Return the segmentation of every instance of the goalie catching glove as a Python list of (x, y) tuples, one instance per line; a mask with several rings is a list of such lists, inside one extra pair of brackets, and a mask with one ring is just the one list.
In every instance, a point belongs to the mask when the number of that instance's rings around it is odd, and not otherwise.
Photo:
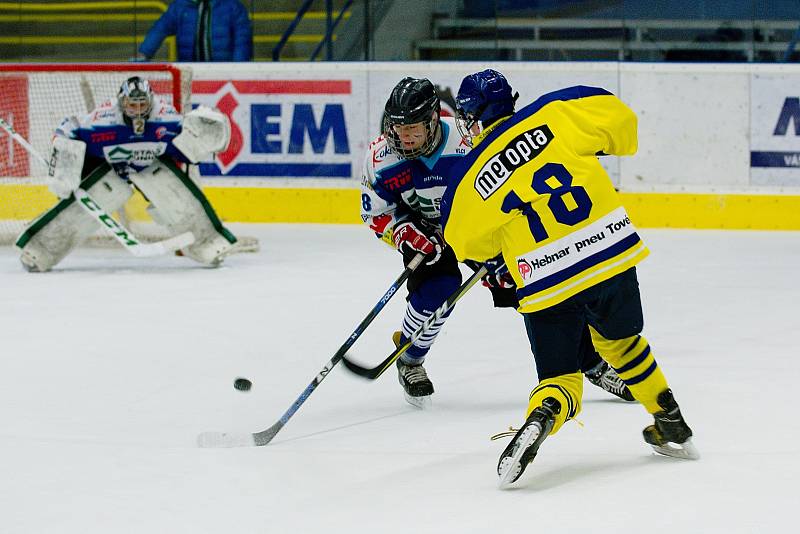
[(214, 154), (225, 150), (230, 140), (231, 131), (230, 124), (227, 117), (221, 113), (206, 106), (200, 106), (184, 116), (181, 133), (175, 137), (172, 143), (177, 148), (193, 163), (210, 160), (213, 158)]
[(56, 136), (53, 141), (49, 164), (47, 186), (55, 195), (62, 199), (68, 198), (80, 185), (82, 168), (86, 149), (86, 145), (83, 141), (70, 139), (62, 136)]
[(431, 228), (426, 232), (422, 230), (411, 221), (398, 224), (394, 229), (393, 236), (393, 240), (396, 247), (405, 257), (412, 257), (418, 253), (422, 253), (426, 255), (426, 265), (431, 265), (437, 262), (441, 256), (443, 248), (443, 239), (439, 231)]

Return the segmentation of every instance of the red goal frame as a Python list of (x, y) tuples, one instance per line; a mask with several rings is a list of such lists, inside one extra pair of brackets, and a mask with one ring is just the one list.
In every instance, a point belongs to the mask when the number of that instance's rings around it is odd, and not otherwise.
[(51, 73), (64, 72), (164, 72), (170, 73), (173, 79), (172, 87), (168, 88), (157, 82), (153, 88), (156, 93), (171, 93), (173, 105), (178, 112), (182, 112), (183, 101), (181, 91), (184, 75), (180, 68), (172, 64), (156, 63), (48, 63), (44, 64), (16, 63), (2, 63), (0, 67), (0, 72), (47, 72)]

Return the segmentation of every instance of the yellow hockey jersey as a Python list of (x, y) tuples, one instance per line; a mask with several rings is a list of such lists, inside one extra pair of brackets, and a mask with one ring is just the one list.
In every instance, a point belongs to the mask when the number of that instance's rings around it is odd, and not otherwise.
[(521, 312), (533, 312), (552, 306), (637, 264), (648, 252), (631, 222), (608, 176), (598, 160), (598, 154), (631, 155), (637, 150), (637, 122), (635, 114), (615, 96), (604, 89), (582, 86), (577, 86), (546, 94), (493, 128), (453, 170), (442, 203), (442, 217), (446, 240), (460, 260), (486, 261), (501, 253), (516, 283)]

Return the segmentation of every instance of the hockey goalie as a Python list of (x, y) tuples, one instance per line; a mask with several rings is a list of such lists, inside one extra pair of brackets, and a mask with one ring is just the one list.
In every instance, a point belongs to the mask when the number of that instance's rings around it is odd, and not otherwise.
[(88, 192), (93, 200), (109, 213), (119, 210), (133, 194), (137, 188), (149, 203), (147, 210), (153, 220), (174, 235), (189, 231), (194, 237), (194, 242), (180, 251), (183, 255), (208, 266), (218, 266), (236, 243), (236, 237), (224, 227), (202, 191), (181, 166), (206, 161), (227, 147), (230, 137), (230, 126), (226, 117), (217, 111), (201, 106), (183, 116), (162, 99), (154, 95), (147, 81), (135, 75), (123, 83), (116, 98), (106, 102), (82, 117), (66, 117), (56, 129), (49, 161), (47, 186), (61, 200), (30, 223), (17, 240), (23, 266), (29, 271), (42, 272), (50, 270), (72, 250), (96, 231), (99, 224), (75, 202), (74, 192), (79, 188)]

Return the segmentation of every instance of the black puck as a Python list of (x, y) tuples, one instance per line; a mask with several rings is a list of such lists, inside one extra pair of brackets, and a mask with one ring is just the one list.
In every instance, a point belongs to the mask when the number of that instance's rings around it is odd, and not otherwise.
[(240, 391), (249, 391), (252, 386), (252, 382), (245, 378), (237, 378), (234, 382), (234, 388)]

